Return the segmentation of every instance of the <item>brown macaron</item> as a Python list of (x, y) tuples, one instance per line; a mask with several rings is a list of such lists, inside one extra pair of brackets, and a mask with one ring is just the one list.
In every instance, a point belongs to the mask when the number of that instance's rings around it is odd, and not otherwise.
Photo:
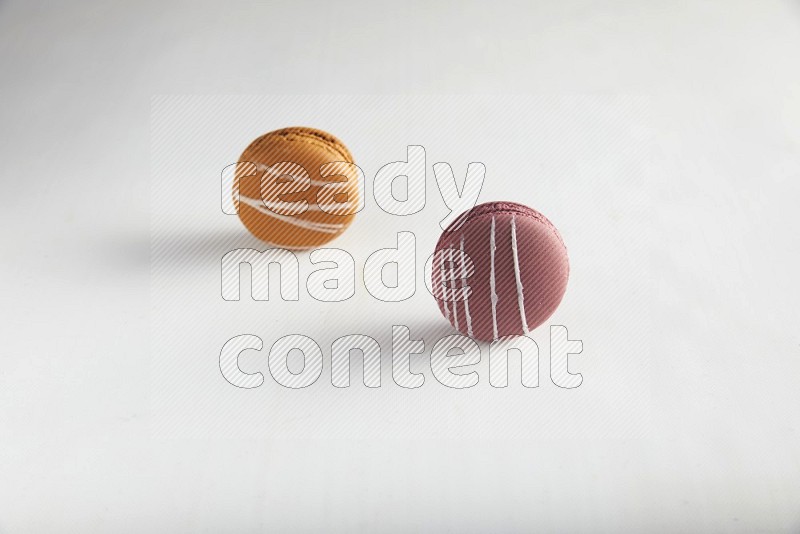
[(360, 174), (348, 149), (337, 137), (323, 131), (305, 127), (291, 127), (270, 132), (255, 139), (243, 152), (237, 165), (233, 194), (241, 221), (256, 238), (271, 244), (290, 249), (308, 249), (325, 244), (340, 235), (352, 223), (364, 200), (360, 198)]

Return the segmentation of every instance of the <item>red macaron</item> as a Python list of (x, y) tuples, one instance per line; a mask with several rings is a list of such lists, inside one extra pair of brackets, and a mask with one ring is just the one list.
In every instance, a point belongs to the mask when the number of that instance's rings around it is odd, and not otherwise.
[(459, 332), (480, 340), (488, 341), (511, 335), (525, 335), (548, 319), (560, 304), (566, 289), (569, 276), (569, 265), (567, 251), (559, 232), (545, 216), (530, 207), (510, 202), (492, 202), (476, 206), (458, 217), (443, 233), (436, 246), (432, 268), (432, 287), (442, 313)]

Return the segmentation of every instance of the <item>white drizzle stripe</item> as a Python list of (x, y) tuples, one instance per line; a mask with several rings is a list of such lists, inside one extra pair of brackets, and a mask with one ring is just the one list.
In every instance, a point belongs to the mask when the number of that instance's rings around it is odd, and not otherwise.
[(529, 332), (525, 313), (524, 304), (523, 286), (521, 279), (518, 255), (518, 250), (516, 232), (515, 218), (512, 214), (511, 226), (512, 250), (513, 256), (514, 270), (517, 288), (518, 304), (523, 331), (527, 336)]
[[(461, 261), (462, 288), (467, 288), (467, 280), (466, 264), (464, 248), (464, 237), (462, 234), (460, 243)], [(467, 324), (467, 332), (468, 336), (473, 337), (472, 323), (469, 309), (468, 298), (466, 294), (466, 289), (462, 289), (465, 298), (464, 303), (465, 313)]]
[(444, 254), (440, 254), (440, 282), (442, 286), (442, 299), (444, 306), (445, 316), (448, 321), (450, 320), (450, 314), (447, 302), (447, 288), (446, 284), (444, 280)]
[(340, 232), (348, 226), (344, 224), (338, 224), (315, 222), (297, 218), (292, 216), (286, 216), (275, 213), (269, 210), (263, 205), (263, 201), (259, 200), (255, 200), (248, 197), (240, 197), (240, 203), (244, 203), (262, 213), (281, 221), (298, 227), (323, 233), (330, 233), (335, 234)]
[[(249, 200), (259, 202), (268, 209), (285, 209), (288, 202), (271, 202), (243, 195), (240, 194), (240, 199), (245, 198)], [(351, 203), (344, 203), (332, 202), (328, 204), (323, 203), (321, 204), (330, 210), (324, 212), (327, 213), (332, 210), (332, 208), (341, 206), (349, 210), (355, 206)], [(318, 204), (307, 203), (307, 211), (323, 212), (324, 210), (321, 209)]]
[(490, 254), (491, 262), (490, 279), (491, 301), (493, 328), (493, 339), (497, 341), (498, 337), (497, 315), (496, 308), (498, 300), (498, 296), (496, 292), (495, 271), (495, 252), (496, 248), (495, 239), (495, 217), (492, 216), (491, 232), (490, 239)]
[(450, 262), (450, 272), (449, 279), (452, 280), (453, 288), (453, 308), (454, 326), (456, 330), (460, 332), (459, 327), (458, 321), (457, 300), (457, 296), (455, 290), (455, 280), (454, 276), (455, 272), (455, 265), (453, 261), (453, 248), (451, 247), (449, 248)]

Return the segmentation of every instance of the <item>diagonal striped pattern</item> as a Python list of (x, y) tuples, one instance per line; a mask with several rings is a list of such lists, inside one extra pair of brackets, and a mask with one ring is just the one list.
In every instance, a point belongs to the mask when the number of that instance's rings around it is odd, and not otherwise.
[[(299, 389), (307, 387), (315, 383), (322, 373), (323, 363), (323, 356), (321, 348), (314, 340), (304, 335), (293, 334), (282, 337), (275, 342), (270, 350), (268, 361), (269, 371), (277, 383), (287, 388), (294, 389)], [(299, 350), (303, 355), (303, 366), (301, 370), (293, 373), (289, 368), (288, 361), (290, 351)]]
[(516, 227), (516, 217), (512, 214), (511, 221), (511, 244), (513, 259), (513, 266), (517, 292), (517, 298), (521, 324), (522, 329), (524, 334), (528, 334), (529, 330), (525, 312), (524, 295), (524, 287), (521, 278)]
[(411, 354), (421, 354), (425, 349), (425, 344), (423, 340), (419, 339), (412, 339), (410, 330), (407, 326), (401, 325), (394, 325), (392, 328), (392, 376), (394, 381), (400, 386), (406, 388), (417, 388), (422, 386), (425, 382), (425, 378), (423, 374), (412, 369), (411, 366)]
[(363, 365), (363, 382), (366, 387), (376, 388), (381, 386), (381, 349), (379, 343), (372, 337), (365, 335), (346, 335), (335, 340), (331, 347), (331, 381), (334, 386), (342, 388), (350, 386), (351, 363), (353, 352), (361, 353)]
[(497, 311), (497, 303), (499, 298), (496, 291), (495, 257), (496, 253), (496, 241), (495, 237), (496, 231), (496, 220), (493, 215), (491, 220), (490, 241), (490, 287), (491, 291), (490, 296), (491, 310), (493, 333), (492, 339), (498, 339)]
[(356, 212), (363, 207), (363, 173), (353, 162), (352, 155), (340, 141), (330, 134), (309, 128), (294, 128), (274, 131), (257, 138), (242, 152), (234, 181), (233, 195), (240, 219), (253, 235), (265, 242), (279, 246), (296, 249), (313, 248), (328, 242), (340, 234), (352, 223)]
[(466, 256), (464, 250), (464, 239), (462, 234), (460, 245), (460, 255), (461, 269), (460, 273), (462, 282), (462, 286), (464, 294), (464, 312), (466, 317), (467, 327), (467, 335), (472, 337), (473, 335), (472, 321), (469, 306), (469, 301), (468, 286), (467, 282), (468, 274)]
[[(513, 203), (504, 202), (478, 205), (463, 218), (457, 219), (458, 231), (446, 231), (437, 243), (436, 252), (449, 250), (450, 268), (446, 269), (442, 261), (439, 270), (432, 270), (433, 288), (439, 288), (439, 307), (457, 331), (482, 340), (492, 340), (511, 335), (524, 335), (541, 324), (554, 312), (565, 292), (569, 271), (566, 249), (556, 229), (543, 215), (528, 207)], [(453, 258), (454, 250), (460, 254)], [(473, 268), (468, 272), (469, 262)], [(465, 301), (459, 306), (458, 300)]]
[(432, 349), (430, 361), (431, 370), (435, 378), (442, 384), (452, 388), (461, 389), (472, 387), (478, 384), (479, 379), (478, 374), (474, 369), (465, 370), (457, 373), (457, 368), (461, 366), (474, 365), (480, 363), (481, 357), (480, 349), (475, 341), (462, 335), (454, 334), (445, 337), (437, 341)]

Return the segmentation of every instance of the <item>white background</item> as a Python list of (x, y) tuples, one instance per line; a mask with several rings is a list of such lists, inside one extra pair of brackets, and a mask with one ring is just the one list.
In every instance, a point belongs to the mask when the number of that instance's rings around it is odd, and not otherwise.
[[(790, 2), (696, 2), (686, 5), (650, 2), (575, 2), (463, 4), (267, 4), (139, 3), (128, 5), (0, 2), (0, 153), (2, 157), (3, 329), (0, 376), (0, 532), (84, 531), (503, 531), (791, 532), (800, 529), (800, 348), (798, 299), (797, 202), (800, 197), (800, 7)], [(151, 273), (151, 95), (184, 94), (424, 94), (639, 95), (649, 102), (648, 196), (650, 244), (643, 248), (652, 330), (633, 339), (646, 342), (650, 422), (627, 436), (595, 432), (534, 435), (530, 432), (459, 436), (445, 423), (440, 435), (328, 436), (292, 432), (259, 437), (163, 436), (152, 404)], [(557, 190), (539, 207), (578, 240), (591, 219), (559, 201), (565, 191)], [(603, 366), (585, 336), (584, 371)], [(634, 353), (628, 338), (618, 340), (621, 352)], [(197, 181), (217, 180), (217, 168)]]
[[(643, 97), (427, 96), (323, 97), (155, 97), (153, 108), (153, 165), (151, 285), (151, 339), (154, 434), (160, 437), (340, 438), (425, 439), (433, 446), (444, 439), (532, 439), (570, 436), (588, 438), (642, 438), (650, 435), (652, 394), (651, 311), (654, 274), (649, 259), (652, 253), (649, 102)], [(571, 270), (568, 294), (555, 314), (532, 334), (540, 349), (540, 390), (521, 388), (518, 357), (513, 358), (510, 372), (513, 388), (498, 391), (489, 384), (489, 344), (481, 344), (484, 356), (476, 370), (483, 378), (472, 391), (449, 391), (432, 376), (430, 354), (435, 342), (454, 332), (424, 284), (424, 266), (442, 232), (440, 222), (448, 213), (430, 166), (447, 160), (462, 183), (469, 162), (481, 161), (487, 170), (478, 202), (509, 199), (539, 208), (557, 224), (570, 252)], [(245, 268), (238, 303), (221, 298), (221, 258), (230, 250), (267, 247), (250, 236), (237, 217), (221, 213), (219, 170), (236, 160), (241, 149), (265, 130), (296, 122), (315, 125), (343, 136), (366, 176), (365, 207), (345, 234), (326, 245), (346, 251), (354, 261), (355, 295), (341, 302), (321, 302), (310, 296), (306, 282), (311, 271), (330, 265), (312, 265), (308, 253), (298, 254), (300, 277), (298, 300), (285, 302), (279, 297), (277, 276), (269, 281), (270, 301), (252, 301), (249, 283), (263, 287), (267, 280)], [(374, 199), (372, 179), (384, 164), (406, 159), (408, 144), (425, 146), (427, 191), (422, 211), (400, 217), (383, 211)], [(267, 362), (271, 345), (281, 337), (295, 334), (308, 336), (325, 349), (325, 373), (306, 391), (283, 390), (269, 374)], [(365, 289), (364, 263), (373, 252), (397, 245), (399, 231), (414, 234), (416, 253), (401, 264), (404, 272), (414, 271), (415, 294), (400, 302), (382, 302)], [(330, 348), (335, 338), (356, 334), (371, 336), (383, 346), (382, 387), (378, 392), (364, 387), (360, 355), (351, 366), (351, 389), (344, 391), (331, 386)], [(574, 392), (559, 388), (550, 379), (549, 325), (563, 325), (586, 344), (586, 353), (573, 357), (571, 369), (586, 375), (586, 384)], [(257, 391), (241, 391), (220, 377), (219, 351), (228, 340), (243, 333), (260, 336), (265, 350), (242, 354), (240, 361), (245, 372), (263, 372), (269, 381)], [(428, 375), (419, 390), (402, 390), (392, 378), (393, 347), (392, 325), (408, 326), (412, 338), (425, 341), (426, 354), (412, 357), (411, 371)], [(295, 373), (302, 368), (302, 356), (294, 352), (288, 361)], [(388, 268), (385, 280), (395, 283), (397, 269)], [(230, 205), (231, 180), (223, 192)]]

